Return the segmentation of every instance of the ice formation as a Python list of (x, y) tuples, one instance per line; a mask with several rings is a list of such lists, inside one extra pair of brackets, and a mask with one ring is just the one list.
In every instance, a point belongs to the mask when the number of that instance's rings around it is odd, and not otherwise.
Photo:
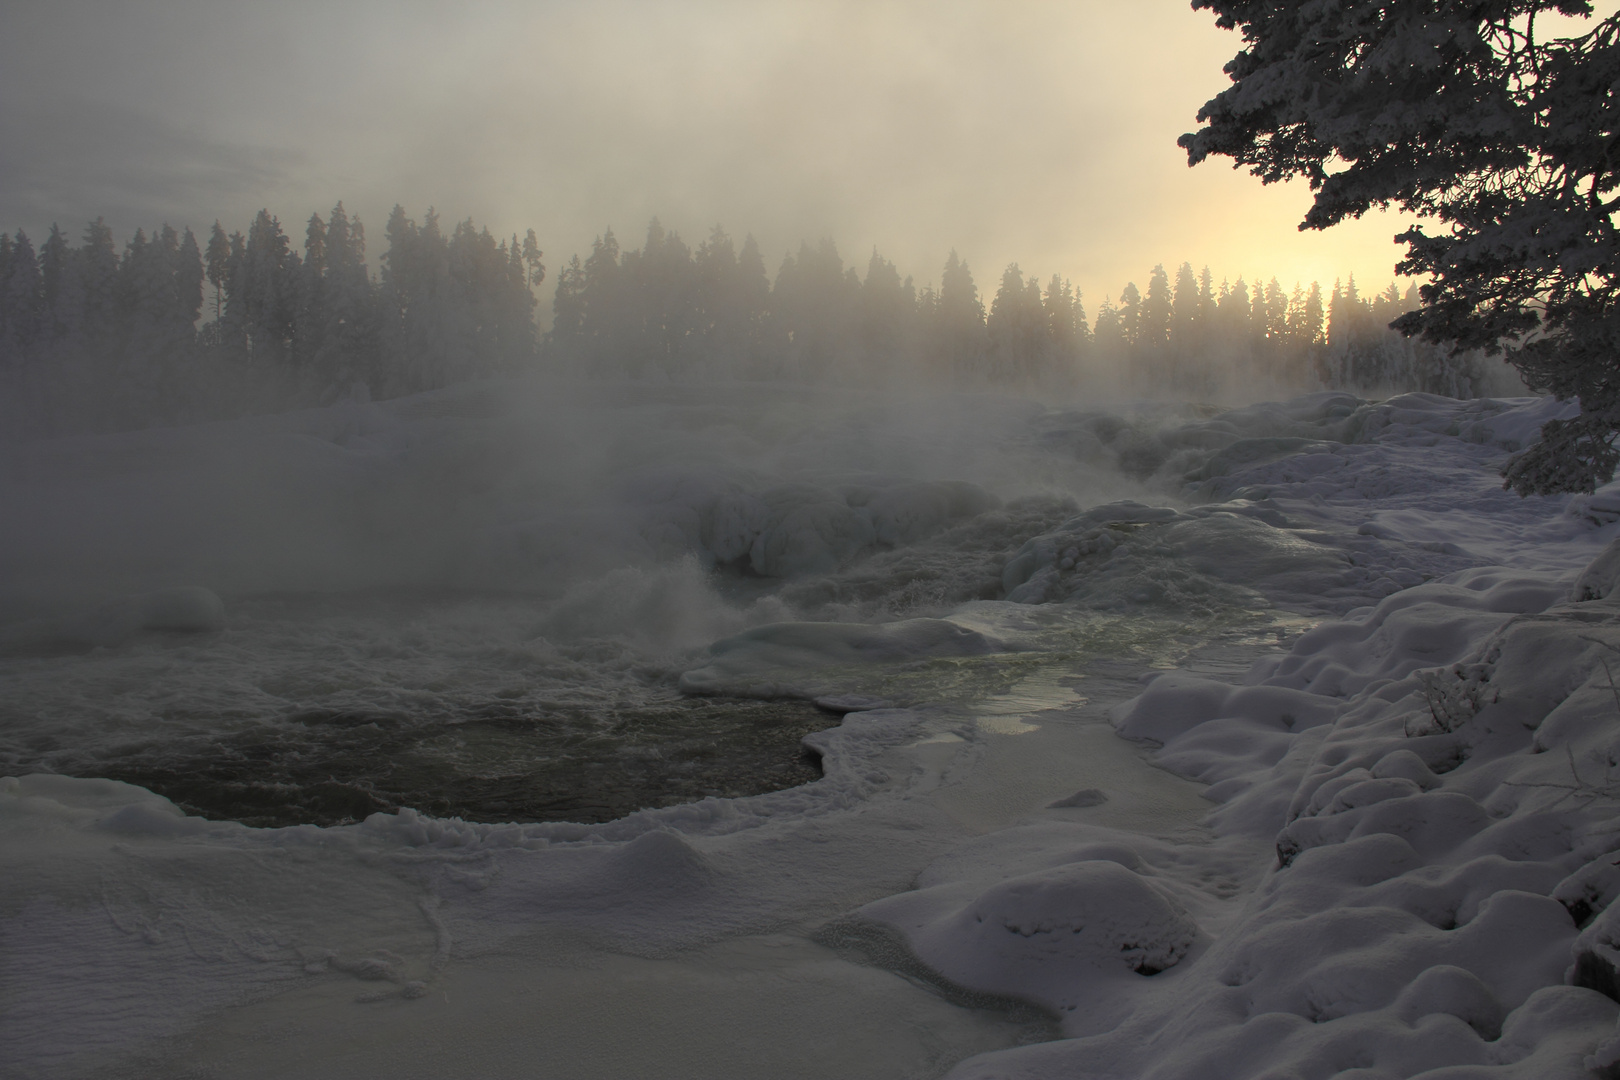
[[(1418, 394), (1370, 404), (1337, 393), (1233, 410), (1067, 411), (1005, 400), (872, 409), (802, 398), (719, 402), (588, 388), (532, 423), (465, 388), (439, 395), (181, 431), (45, 444), (0, 477), (32, 523), (0, 522), (7, 761), (39, 763), (0, 785), (0, 1053), (22, 1077), (157, 1075), (760, 1075), (800, 1076), (1521, 1078), (1615, 1076), (1620, 1063), (1619, 595), (1620, 484), (1580, 498), (1518, 500), (1492, 470), (1561, 407), (1540, 399), (1462, 402)], [(141, 786), (53, 774), (89, 745), (109, 761), (149, 746), (211, 745), (229, 727), (295, 737), (294, 709), (382, 709), (426, 725), (487, 701), (604, 703), (653, 684), (675, 692), (815, 699), (829, 726), (804, 740), (824, 763), (820, 781), (748, 798), (706, 798), (601, 822), (477, 822), (401, 809), (337, 827), (256, 828), (192, 815)], [(390, 607), (378, 590), (451, 590), (449, 606)]]

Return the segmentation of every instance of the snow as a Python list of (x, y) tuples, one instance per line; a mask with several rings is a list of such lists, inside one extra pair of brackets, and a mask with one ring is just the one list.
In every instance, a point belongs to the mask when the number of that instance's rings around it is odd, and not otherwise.
[[(4, 465), (5, 499), (31, 512), (0, 527), (6, 760), (39, 764), (0, 784), (0, 1053), (23, 1077), (380, 1075), (1131, 1077), (1582, 1077), (1620, 1062), (1620, 728), (1619, 484), (1583, 498), (1518, 500), (1493, 470), (1561, 407), (1540, 399), (1459, 401), (1418, 394), (1370, 404), (1337, 393), (1229, 410), (1074, 411), (1009, 400), (853, 403), (782, 389), (701, 401), (688, 388), (548, 391), (507, 386), (174, 431), (32, 445)], [(297, 708), (385, 708), (428, 725), (512, 689), (521, 701), (603, 702), (658, 691), (815, 700), (829, 726), (804, 740), (823, 760), (821, 781), (742, 799), (707, 798), (602, 822), (475, 822), (403, 809), (346, 825), (261, 828), (192, 816), (144, 787), (50, 772), (249, 731), (294, 733)], [(451, 590), (453, 602), (402, 600), (400, 590)]]

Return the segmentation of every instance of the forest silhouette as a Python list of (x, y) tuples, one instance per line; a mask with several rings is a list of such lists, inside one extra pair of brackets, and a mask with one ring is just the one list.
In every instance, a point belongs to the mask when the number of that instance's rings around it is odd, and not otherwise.
[(1514, 389), (1492, 361), (1399, 336), (1387, 324), (1418, 305), (1415, 286), (1363, 296), (1352, 276), (1325, 293), (1317, 282), (1286, 290), (1274, 277), (1215, 281), (1209, 269), (1152, 267), (1144, 291), (1131, 281), (1090, 316), (1071, 281), (1005, 268), (993, 296), (981, 293), (966, 262), (951, 251), (938, 280), (920, 287), (874, 249), (862, 275), (827, 238), (785, 256), (773, 279), (752, 236), (738, 244), (718, 225), (694, 248), (654, 218), (639, 249), (623, 249), (610, 228), (556, 274), (549, 326), (540, 322), (535, 290), (548, 279), (535, 230), (502, 241), (467, 219), (446, 230), (432, 209), (418, 222), (396, 205), (384, 226), (385, 249), (371, 268), (363, 224), (339, 205), (307, 219), (301, 253), (275, 217), (261, 210), (244, 234), (214, 225), (206, 242), (166, 224), (149, 236), (138, 230), (120, 252), (103, 218), (90, 223), (75, 246), (56, 225), (38, 251), (24, 232), (0, 236), (0, 418), (9, 440), (180, 423), (364, 397), (394, 398), (464, 381), (544, 372), (567, 378), (673, 381), (762, 380), (870, 386), (992, 387), (1064, 395), (1093, 390), (1147, 397), (1215, 398), (1229, 391), (1282, 393), (1325, 388), (1372, 393), (1417, 390), (1462, 397)]

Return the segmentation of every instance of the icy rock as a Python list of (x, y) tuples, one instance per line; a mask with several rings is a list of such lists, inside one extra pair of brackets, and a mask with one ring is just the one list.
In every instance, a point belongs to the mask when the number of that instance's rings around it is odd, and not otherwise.
[(1567, 877), (1556, 886), (1551, 895), (1566, 907), (1577, 927), (1584, 927), (1594, 916), (1605, 911), (1620, 894), (1620, 852), (1610, 852), (1588, 863)]
[(703, 523), (702, 538), (705, 546), (719, 563), (731, 563), (748, 555), (756, 539), (769, 523), (770, 509), (758, 496), (734, 492), (722, 495), (715, 499)]
[(832, 493), (802, 485), (791, 485), (765, 492), (762, 497), (770, 511), (772, 523), (754, 539), (748, 557), (753, 571), (767, 577), (786, 577), (833, 570), (877, 541), (871, 513), (867, 508), (853, 508)]
[[(1137, 873), (1111, 860), (1087, 860), (1019, 876), (992, 886), (967, 905), (910, 935), (919, 956), (954, 983), (983, 992), (1022, 995), (1060, 970), (1083, 982), (1089, 971), (1151, 975), (1178, 964), (1197, 939), (1199, 929), (1181, 905)], [(1058, 1001), (1061, 1006), (1062, 991), (1054, 986)]]
[(1134, 500), (1123, 500), (1117, 502), (1100, 505), (1088, 510), (1065, 523), (1062, 527), (1065, 531), (1083, 531), (1097, 526), (1116, 523), (1156, 523), (1174, 521), (1183, 516), (1173, 508), (1149, 506)]
[(1569, 597), (1570, 601), (1576, 603), (1607, 598), (1614, 592), (1620, 579), (1620, 538), (1617, 538), (1592, 561), (1577, 579)]
[(1002, 501), (979, 486), (965, 482), (935, 482), (899, 485), (876, 492), (865, 504), (870, 513), (877, 542), (893, 546), (912, 543), (938, 531), (954, 519), (969, 517), (1000, 507)]
[(1612, 482), (1588, 494), (1578, 494), (1572, 497), (1566, 505), (1564, 512), (1567, 516), (1578, 518), (1595, 527), (1602, 528), (1620, 520), (1620, 483)]
[(1598, 914), (1577, 938), (1572, 948), (1574, 963), (1566, 979), (1571, 985), (1595, 990), (1620, 1003), (1620, 908), (1611, 905)]
[(1048, 809), (1077, 808), (1085, 808), (1100, 805), (1107, 801), (1107, 795), (1098, 788), (1086, 788), (1071, 795), (1048, 804)]

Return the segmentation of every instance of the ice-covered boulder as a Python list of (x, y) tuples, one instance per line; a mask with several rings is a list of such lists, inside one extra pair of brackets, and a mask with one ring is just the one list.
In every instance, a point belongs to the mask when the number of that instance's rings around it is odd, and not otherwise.
[(1006, 599), (1022, 603), (1068, 602), (1106, 610), (1163, 607), (1185, 611), (1207, 611), (1222, 607), (1265, 606), (1268, 600), (1307, 604), (1336, 588), (1350, 565), (1344, 552), (1306, 533), (1283, 527), (1281, 514), (1243, 504), (1203, 507), (1187, 512), (1123, 500), (1093, 508), (1066, 521), (1057, 529), (1029, 539), (1003, 566), (1002, 584)]
[(1011, 877), (965, 899), (950, 885), (890, 897), (862, 908), (862, 916), (896, 928), (923, 962), (950, 982), (973, 991), (1028, 999), (1063, 1015), (1079, 1008), (1105, 1009), (1111, 982), (1159, 973), (1179, 963), (1199, 939), (1198, 926), (1179, 901), (1166, 889), (1135, 870), (1110, 859), (1087, 859)]
[(1608, 598), (1620, 583), (1620, 538), (1616, 538), (1590, 563), (1577, 579), (1571, 591), (1569, 601), (1577, 603)]
[(877, 538), (870, 511), (863, 507), (855, 508), (831, 492), (806, 485), (792, 485), (770, 490), (761, 496), (768, 509), (769, 523), (755, 538), (749, 552), (749, 563), (754, 572), (766, 577), (787, 577), (832, 570), (874, 544)]

